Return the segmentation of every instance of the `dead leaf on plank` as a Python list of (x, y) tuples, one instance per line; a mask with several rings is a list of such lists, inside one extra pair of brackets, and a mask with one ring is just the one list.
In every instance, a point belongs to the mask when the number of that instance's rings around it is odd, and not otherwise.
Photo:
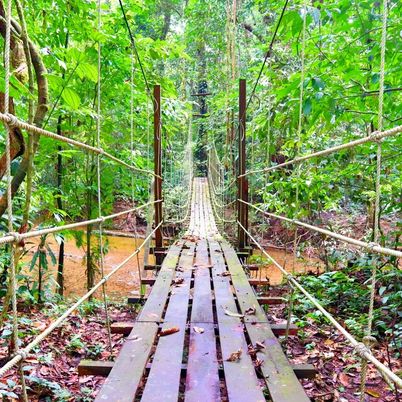
[(257, 341), (255, 345), (255, 347), (257, 350), (261, 350), (265, 349), (265, 344), (264, 346), (263, 342), (261, 342)]
[(193, 267), (198, 268), (204, 268), (206, 269), (213, 268), (213, 265), (211, 264), (194, 264)]
[(192, 235), (186, 235), (182, 238), (185, 240), (187, 240), (191, 242), (197, 242), (200, 238), (198, 236)]
[(242, 318), (245, 316), (242, 314), (236, 313), (229, 310), (228, 309), (224, 309), (225, 314), (229, 316), (234, 317)]
[(259, 368), (263, 365), (264, 361), (264, 360), (257, 358), (255, 361), (255, 367), (258, 368)]
[(242, 353), (242, 349), (239, 349), (235, 352), (231, 353), (231, 354), (226, 360), (226, 361), (233, 362), (239, 361), (241, 357)]
[(126, 340), (137, 341), (141, 340), (143, 338), (141, 338), (137, 335), (132, 335), (134, 336), (130, 336), (126, 338)]
[(159, 336), (167, 336), (178, 332), (181, 330), (177, 327), (173, 327), (165, 329), (164, 329), (160, 332)]
[(218, 275), (218, 276), (227, 277), (227, 276), (231, 276), (231, 273), (229, 271), (225, 271), (219, 274)]
[(176, 286), (184, 283), (184, 278), (177, 278), (173, 280), (173, 284)]
[(256, 308), (254, 305), (253, 307), (249, 307), (249, 308), (245, 310), (245, 315), (255, 315), (256, 313)]
[(194, 326), (193, 327), (194, 332), (198, 333), (199, 334), (205, 333), (203, 332), (205, 331), (204, 328), (195, 326)]
[(265, 345), (262, 343), (257, 341), (255, 345), (253, 347), (252, 343), (251, 345), (248, 345), (248, 354), (251, 356), (255, 357), (258, 352), (260, 352), (265, 349)]
[(255, 357), (257, 352), (257, 351), (252, 345), (248, 345), (248, 354), (253, 357)]

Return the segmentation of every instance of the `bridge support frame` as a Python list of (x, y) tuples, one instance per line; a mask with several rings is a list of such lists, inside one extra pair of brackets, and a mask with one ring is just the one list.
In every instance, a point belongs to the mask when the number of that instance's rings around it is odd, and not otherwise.
[[(246, 79), (239, 79), (239, 118), (238, 141), (238, 149), (239, 153), (238, 166), (238, 176), (245, 174), (246, 170), (246, 111), (247, 107), (246, 94)], [(247, 177), (243, 176), (237, 178), (238, 194), (238, 199), (248, 202), (248, 181)], [(238, 221), (240, 222), (242, 226), (248, 230), (248, 206), (242, 202), (237, 202)], [(248, 237), (244, 230), (238, 224), (238, 249), (242, 251), (248, 248)]]
[[(153, 90), (154, 120), (154, 172), (156, 176), (154, 178), (154, 200), (163, 200), (162, 185), (162, 149), (161, 126), (161, 89), (160, 85), (155, 85)], [(154, 216), (155, 227), (161, 223), (163, 219), (162, 201), (154, 204), (155, 211)], [(162, 227), (155, 231), (155, 248), (160, 250), (163, 246), (163, 240)], [(161, 265), (164, 256), (160, 254), (155, 254), (156, 264)]]

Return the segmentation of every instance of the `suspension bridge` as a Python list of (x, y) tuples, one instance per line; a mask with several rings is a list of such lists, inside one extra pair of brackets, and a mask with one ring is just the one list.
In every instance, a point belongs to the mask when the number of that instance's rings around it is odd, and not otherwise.
[[(245, 80), (239, 80), (237, 162), (228, 169), (221, 163), (214, 145), (210, 144), (206, 163), (207, 177), (194, 178), (192, 172), (191, 138), (186, 149), (188, 197), (179, 209), (182, 216), (174, 222), (183, 224), (186, 232), (170, 245), (165, 244), (163, 234), (164, 210), (161, 115), (161, 88), (156, 84), (152, 95), (144, 74), (145, 83), (154, 106), (154, 171), (143, 170), (100, 147), (101, 121), (100, 101), (98, 101), (97, 144), (91, 145), (65, 137), (22, 120), (9, 112), (11, 5), (8, 1), (5, 61), (5, 108), (0, 117), (8, 132), (17, 127), (35, 135), (48, 137), (97, 156), (98, 190), (98, 218), (21, 233), (15, 231), (13, 225), (10, 134), (6, 143), (8, 212), (9, 233), (0, 238), (0, 245), (10, 244), (10, 273), (13, 313), (14, 354), (0, 370), (0, 377), (21, 364), (46, 337), (65, 322), (72, 313), (98, 290), (102, 291), (107, 313), (106, 282), (152, 242), (151, 250), (155, 257), (155, 277), (141, 277), (142, 283), (152, 287), (134, 323), (111, 323), (107, 314), (106, 325), (109, 333), (118, 332), (127, 335), (124, 344), (114, 362), (81, 362), (80, 373), (108, 375), (96, 398), (97, 401), (179, 401), (194, 401), (207, 400), (301, 402), (309, 400), (298, 379), (315, 371), (291, 365), (276, 335), (283, 334), (287, 337), (292, 329), (289, 318), (286, 326), (279, 330), (270, 324), (254, 289), (255, 284), (248, 276), (245, 268), (247, 257), (258, 247), (282, 274), (292, 289), (311, 302), (344, 337), (362, 360), (362, 391), (363, 395), (368, 363), (376, 367), (388, 384), (402, 389), (402, 379), (371, 352), (369, 345), (375, 284), (375, 269), (373, 269), (369, 327), (365, 338), (361, 341), (352, 336), (333, 315), (266, 251), (250, 231), (248, 219), (249, 207), (260, 214), (320, 233), (375, 255), (402, 257), (402, 251), (380, 245), (375, 232), (374, 242), (365, 242), (291, 217), (275, 214), (249, 201), (249, 176), (291, 166), (299, 167), (303, 162), (369, 143), (378, 143), (376, 202), (376, 218), (377, 222), (380, 198), (381, 140), (401, 134), (402, 125), (383, 131), (381, 117), (378, 130), (356, 140), (308, 154), (259, 170), (247, 170), (247, 134), (246, 130), (247, 110), (272, 47), (277, 28), (257, 80), (247, 101)], [(18, 340), (15, 258), (19, 244), (25, 239), (90, 225), (98, 225), (101, 242), (100, 264), (102, 277), (99, 282), (34, 339), (20, 348)], [(146, 204), (106, 216), (102, 215), (101, 184), (101, 157), (139, 174), (153, 177), (153, 198)], [(150, 207), (154, 208), (153, 221), (145, 240), (128, 257), (106, 275), (103, 270), (102, 226), (105, 222)], [(386, 12), (384, 10), (382, 32), (379, 113), (382, 117), (382, 99), (384, 92), (384, 63), (386, 28)], [(231, 245), (226, 239), (227, 224), (237, 225), (237, 243)], [(24, 399), (28, 401), (23, 374), (21, 369), (21, 379)], [(303, 73), (300, 88), (300, 109), (303, 99)], [(100, 49), (99, 45), (99, 76), (100, 80)], [(301, 120), (299, 115), (299, 136)]]

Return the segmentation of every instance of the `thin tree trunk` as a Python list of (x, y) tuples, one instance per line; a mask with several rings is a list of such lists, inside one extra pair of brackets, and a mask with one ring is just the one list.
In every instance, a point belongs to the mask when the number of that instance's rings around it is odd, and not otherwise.
[[(63, 278), (64, 270), (64, 252), (65, 246), (64, 235), (60, 234), (60, 241), (58, 257), (57, 279), (58, 289), (58, 294), (63, 297), (64, 291), (64, 276)], [(56, 201), (58, 210), (63, 210), (62, 195), (62, 185), (63, 165), (62, 156), (61, 152), (62, 148), (59, 144), (58, 148), (57, 165), (57, 196)], [(58, 118), (57, 130), (57, 134), (62, 135), (61, 128), (62, 116), (61, 118), (61, 114)]]

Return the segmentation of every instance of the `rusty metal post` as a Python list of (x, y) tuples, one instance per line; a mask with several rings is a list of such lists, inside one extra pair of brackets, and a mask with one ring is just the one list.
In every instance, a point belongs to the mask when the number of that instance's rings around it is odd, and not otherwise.
[[(154, 172), (156, 176), (154, 178), (154, 200), (162, 200), (162, 156), (161, 121), (161, 90), (160, 85), (155, 85), (153, 91), (154, 101), (153, 99), (154, 107)], [(155, 233), (155, 247), (154, 252), (157, 264), (161, 264), (161, 254), (158, 253), (162, 251), (163, 245), (162, 226)], [(157, 226), (161, 223), (163, 218), (162, 213), (162, 202), (154, 203), (155, 211), (155, 217), (154, 215), (155, 226)]]
[[(239, 117), (238, 140), (239, 153), (238, 166), (238, 176), (245, 174), (246, 170), (246, 79), (239, 79)], [(248, 182), (247, 177), (238, 177), (237, 181), (238, 187), (238, 198), (244, 201), (248, 202)], [(238, 220), (244, 228), (248, 229), (248, 206), (238, 201), (237, 210), (238, 208)], [(245, 251), (248, 245), (248, 240), (247, 235), (239, 224), (238, 229), (238, 247), (239, 251)]]

